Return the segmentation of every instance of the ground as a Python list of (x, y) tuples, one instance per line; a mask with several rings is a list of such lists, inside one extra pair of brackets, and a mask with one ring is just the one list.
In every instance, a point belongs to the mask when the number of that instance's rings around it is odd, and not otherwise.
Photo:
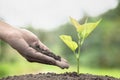
[(88, 74), (79, 74), (79, 75), (75, 72), (71, 72), (73, 73), (66, 73), (62, 74), (50, 73), (45, 74), (45, 73), (34, 74), (30, 74), (17, 76), (11, 76), (4, 78), (0, 79), (1, 80), (120, 80), (120, 79), (119, 79), (112, 77), (105, 75), (107, 76), (100, 76)]

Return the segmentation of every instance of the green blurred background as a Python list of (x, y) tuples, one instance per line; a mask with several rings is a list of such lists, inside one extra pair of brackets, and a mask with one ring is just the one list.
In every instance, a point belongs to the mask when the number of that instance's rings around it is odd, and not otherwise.
[[(83, 47), (82, 45), (82, 50), (80, 58), (80, 72), (83, 73), (87, 73), (101, 75), (108, 75), (120, 78), (120, 3), (116, 8), (105, 13), (104, 14), (94, 18), (87, 15), (86, 15), (79, 21), (82, 23), (85, 21), (86, 17), (90, 17), (89, 18), (88, 22), (96, 21), (101, 18), (102, 18), (102, 22), (99, 25), (86, 40), (84, 43)], [(50, 50), (54, 52), (57, 55), (59, 55), (63, 57), (68, 60), (70, 64), (70, 68), (67, 70), (68, 69), (63, 70), (59, 68), (54, 66), (44, 65), (45, 64), (31, 63), (27, 62), (25, 59), (7, 44), (5, 42), (1, 41), (0, 42), (0, 78), (3, 77), (15, 75), (29, 74), (32, 73), (36, 74), (42, 72), (54, 72), (59, 73), (76, 71), (76, 61), (74, 56), (71, 50), (59, 39), (59, 35), (63, 34), (67, 34), (73, 36), (74, 40), (77, 40), (75, 29), (71, 24), (70, 22), (67, 23), (60, 26), (54, 30), (50, 31), (46, 31), (41, 29), (35, 29), (34, 26), (30, 25), (24, 26), (23, 27), (31, 31), (38, 36), (41, 41), (50, 48)]]

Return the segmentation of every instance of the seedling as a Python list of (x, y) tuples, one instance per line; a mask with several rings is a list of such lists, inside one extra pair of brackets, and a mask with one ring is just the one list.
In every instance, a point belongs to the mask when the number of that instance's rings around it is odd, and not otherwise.
[(79, 75), (79, 71), (80, 59), (81, 48), (85, 40), (88, 36), (96, 27), (99, 23), (100, 23), (101, 19), (98, 21), (94, 23), (87, 23), (87, 19), (86, 22), (83, 24), (82, 25), (77, 22), (77, 20), (73, 19), (75, 18), (70, 17), (70, 20), (73, 25), (76, 29), (77, 34), (78, 36), (77, 35), (78, 39), (78, 42), (73, 41), (71, 36), (67, 35), (61, 35), (60, 37), (61, 39), (73, 52), (77, 61), (77, 72)]

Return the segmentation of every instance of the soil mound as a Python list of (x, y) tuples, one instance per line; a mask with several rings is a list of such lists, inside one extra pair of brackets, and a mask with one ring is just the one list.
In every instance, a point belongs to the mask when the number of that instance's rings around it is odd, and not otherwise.
[(102, 76), (87, 74), (78, 74), (75, 72), (71, 73), (65, 73), (63, 74), (49, 73), (44, 74), (46, 73), (32, 74), (31, 74), (16, 76), (11, 76), (4, 78), (0, 79), (1, 80), (120, 80), (120, 79), (114, 78), (115, 77), (106, 76)]

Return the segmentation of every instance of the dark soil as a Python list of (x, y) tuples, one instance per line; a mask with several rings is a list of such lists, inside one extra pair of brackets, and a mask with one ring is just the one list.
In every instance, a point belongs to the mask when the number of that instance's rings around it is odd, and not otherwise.
[(57, 60), (61, 61), (61, 57), (54, 54), (54, 53), (43, 49), (38, 45), (39, 46), (34, 47), (36, 48), (32, 47), (39, 52), (40, 52), (45, 55), (49, 56), (55, 59), (56, 60)]
[(78, 74), (74, 72), (72, 73), (66, 73), (62, 74), (50, 73), (45, 74), (45, 73), (34, 74), (30, 74), (18, 76), (13, 76), (0, 79), (1, 80), (120, 80), (120, 79), (115, 78), (107, 76), (100, 76), (88, 74), (79, 74), (78, 76)]

